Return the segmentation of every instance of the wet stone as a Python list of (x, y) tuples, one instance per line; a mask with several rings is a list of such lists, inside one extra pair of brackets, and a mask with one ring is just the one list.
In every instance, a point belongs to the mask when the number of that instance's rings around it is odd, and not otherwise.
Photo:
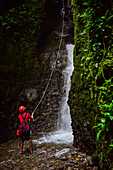
[(73, 167), (74, 165), (74, 163), (70, 163), (69, 166)]
[[(85, 169), (97, 170), (96, 167), (93, 166), (91, 161), (91, 157), (81, 152), (77, 152), (77, 149), (72, 146), (68, 145), (56, 144), (44, 144), (39, 146), (39, 145), (34, 144), (35, 148), (35, 150), (33, 154), (31, 156), (30, 154), (25, 148), (25, 150), (23, 155), (19, 155), (19, 148), (17, 147), (18, 148), (14, 147), (18, 145), (15, 143), (11, 150), (9, 145), (4, 150), (2, 146), (2, 152), (0, 149), (0, 154), (1, 154), (3, 159), (1, 160), (0, 165), (0, 170), (6, 170), (10, 169), (21, 170), (30, 170), (28, 169), (36, 170), (43, 170), (41, 169), (48, 170), (66, 170), (73, 169), (77, 170), (78, 169), (80, 170), (84, 168)], [(10, 150), (12, 151), (8, 154)], [(55, 153), (56, 155), (58, 157), (55, 157)], [(26, 145), (25, 143), (25, 147), (27, 147)]]
[(66, 157), (62, 157), (61, 160), (65, 161), (69, 158)]
[(79, 155), (78, 154), (77, 152), (73, 152), (72, 155), (73, 156)]
[(52, 167), (48, 170), (56, 170), (56, 168)]
[(75, 168), (78, 168), (78, 165), (74, 165)]

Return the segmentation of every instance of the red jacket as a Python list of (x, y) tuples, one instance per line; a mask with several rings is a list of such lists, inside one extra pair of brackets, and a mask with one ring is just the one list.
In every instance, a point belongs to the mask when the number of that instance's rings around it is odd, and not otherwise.
[[(24, 117), (27, 122), (30, 120), (28, 119), (32, 120), (33, 120), (33, 119), (29, 113), (27, 113), (27, 116), (26, 113), (26, 112), (22, 114), (22, 117), (21, 114), (19, 114), (18, 118), (21, 124), (23, 120), (22, 118), (23, 115), (23, 119)], [(25, 114), (26, 115), (26, 119), (25, 116)]]

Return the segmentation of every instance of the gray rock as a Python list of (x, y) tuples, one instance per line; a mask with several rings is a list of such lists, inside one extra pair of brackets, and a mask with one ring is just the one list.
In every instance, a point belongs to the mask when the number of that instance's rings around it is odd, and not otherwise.
[(55, 154), (55, 157), (59, 157), (61, 155), (66, 153), (70, 151), (70, 148), (66, 148), (60, 151)]

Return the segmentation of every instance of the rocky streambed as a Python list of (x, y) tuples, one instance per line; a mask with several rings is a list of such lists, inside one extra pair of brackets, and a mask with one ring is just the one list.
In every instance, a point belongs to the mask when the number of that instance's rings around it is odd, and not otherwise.
[(15, 170), (23, 170), (21, 169), (30, 170), (28, 169), (37, 170), (75, 170), (83, 170), (88, 169), (95, 170), (99, 169), (97, 167), (93, 166), (91, 159), (91, 157), (85, 153), (81, 152), (78, 148), (73, 147), (73, 145), (71, 144), (59, 144), (47, 143), (39, 144), (37, 139), (36, 136), (34, 141), (33, 139), (33, 154), (30, 154), (29, 148), (28, 146), (28, 142), (26, 141), (24, 146), (23, 155), (20, 155), (19, 152), (19, 139), (13, 140), (1, 145), (0, 146), (0, 169), (3, 170), (10, 170), (8, 169)]

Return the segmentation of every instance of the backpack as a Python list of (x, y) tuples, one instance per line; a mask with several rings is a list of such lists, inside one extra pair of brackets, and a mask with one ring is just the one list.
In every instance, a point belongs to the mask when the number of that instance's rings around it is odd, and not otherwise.
[(28, 123), (25, 119), (26, 119), (27, 112), (25, 115), (25, 118), (23, 118), (22, 113), (21, 116), (23, 120), (20, 126), (19, 127), (19, 134), (21, 135), (25, 134), (29, 134), (30, 132), (30, 128)]

